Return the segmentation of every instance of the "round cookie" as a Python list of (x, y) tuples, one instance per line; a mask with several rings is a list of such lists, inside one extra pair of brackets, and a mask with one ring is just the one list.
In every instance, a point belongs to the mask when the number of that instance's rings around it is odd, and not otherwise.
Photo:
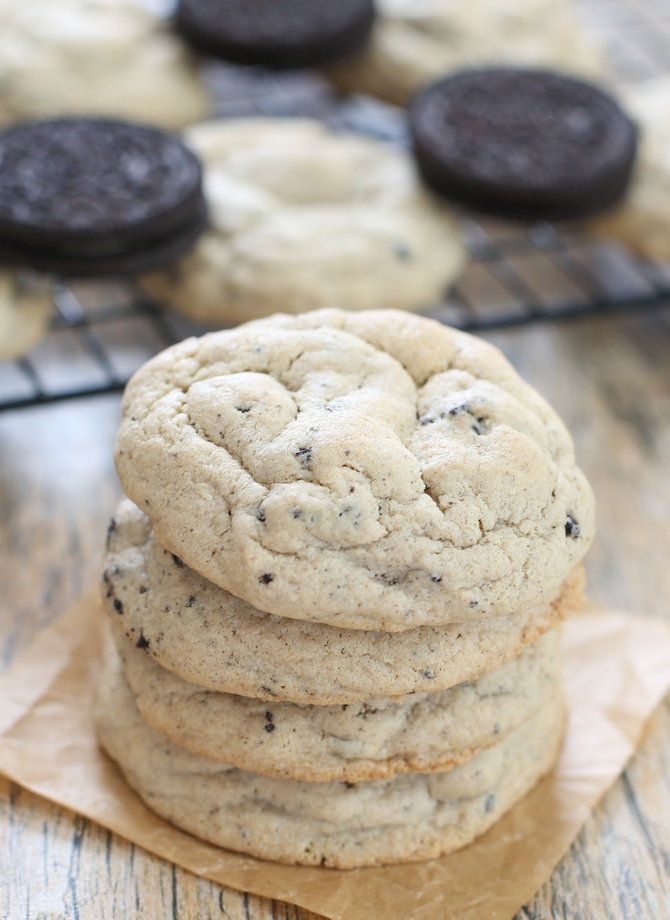
[(305, 783), (293, 780), (264, 777), (230, 767), (188, 752), (146, 725), (139, 714), (124, 676), (108, 662), (99, 688), (95, 717), (100, 741), (148, 806), (168, 821), (214, 844), (277, 862), (346, 868), (430, 859), (466, 845), (495, 822), (532, 788), (552, 766), (560, 745), (564, 720), (564, 705), (558, 695), (501, 742), (447, 773), (407, 775), (365, 783)]
[(410, 156), (374, 139), (336, 133), (315, 120), (269, 118), (216, 121), (193, 127), (186, 135), (187, 142), (203, 161), (205, 191), (212, 223), (192, 252), (167, 270), (142, 277), (139, 282), (149, 295), (198, 321), (231, 325), (274, 313), (279, 303), (286, 313), (299, 313), (322, 307), (369, 309), (382, 306), (414, 310), (439, 302), (465, 263), (465, 249), (457, 233), (454, 216), (422, 189)]
[(355, 782), (381, 779), (406, 772), (442, 772), (468, 760), (482, 750), (496, 744), (556, 695), (560, 681), (559, 634), (555, 629), (501, 668), (447, 690), (333, 706), (298, 705), (288, 702), (269, 702), (208, 690), (187, 682), (160, 666), (125, 637), (120, 623), (113, 621), (115, 641), (139, 711), (148, 724), (191, 752), (258, 774), (312, 782), (339, 781)]
[(87, 275), (124, 273), (160, 265), (190, 247), (204, 228), (206, 217), (199, 160), (177, 138), (154, 128), (108, 119), (72, 118), (28, 123), (0, 132), (0, 258), (42, 269)]
[(269, 613), (349, 628), (401, 631), (419, 626), (467, 622), (518, 613), (557, 596), (567, 575), (585, 553), (594, 533), (594, 500), (586, 479), (575, 465), (572, 441), (557, 415), (490, 344), (430, 320), (395, 311), (348, 312), (332, 310), (291, 317), (283, 315), (182, 342), (150, 360), (130, 381), (123, 400), (123, 419), (116, 446), (116, 466), (126, 495), (148, 514), (159, 542), (206, 578)]
[(665, 76), (630, 85), (622, 89), (623, 103), (640, 128), (640, 146), (631, 186), (620, 206), (589, 223), (588, 230), (606, 238), (619, 240), (645, 258), (667, 261), (670, 257), (670, 77)]
[(580, 218), (608, 208), (622, 197), (630, 179), (636, 148), (636, 128), (612, 98), (594, 86), (552, 72), (508, 67), (464, 71), (424, 87), (411, 103), (410, 120), (415, 155), (425, 183), (448, 198), (480, 210), (514, 218), (551, 220)]
[(350, 704), (366, 699), (443, 690), (498, 668), (573, 613), (583, 601), (584, 575), (581, 565), (571, 572), (557, 596), (524, 613), (472, 623), (439, 627), (420, 627), (400, 633), (369, 632), (339, 628), (266, 614), (203, 578), (156, 542), (147, 519), (130, 501), (123, 500), (111, 524), (101, 594), (106, 611), (138, 648), (187, 681), (213, 690), (274, 702), (283, 700), (313, 705)]
[(330, 65), (326, 73), (341, 88), (347, 91), (370, 93), (399, 105), (406, 105), (416, 90), (428, 83), (465, 67), (502, 65), (554, 67), (565, 72), (592, 78), (600, 76), (603, 70), (600, 54), (578, 18), (570, 0), (418, 0), (377, 0), (378, 14), (371, 40), (364, 50), (341, 64)]
[(174, 129), (202, 120), (208, 112), (209, 102), (204, 84), (182, 42), (170, 33), (164, 20), (157, 17), (139, 0), (32, 0), (28, 3), (0, 0), (0, 125), (28, 119), (82, 114), (126, 118)]
[(26, 354), (46, 335), (53, 310), (50, 284), (47, 280), (26, 272), (2, 271), (0, 275), (0, 361), (19, 358)]
[(374, 16), (373, 0), (243, 0), (179, 0), (176, 12), (176, 27), (180, 34), (199, 51), (241, 64), (249, 64), (281, 69), (318, 66), (356, 51), (365, 44), (371, 32)]

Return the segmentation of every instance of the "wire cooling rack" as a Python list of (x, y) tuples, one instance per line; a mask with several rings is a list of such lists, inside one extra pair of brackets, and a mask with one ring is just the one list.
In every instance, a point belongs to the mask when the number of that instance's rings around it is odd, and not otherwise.
[[(620, 246), (586, 238), (571, 228), (540, 223), (529, 226), (472, 216), (463, 218), (465, 239), (473, 260), (441, 302), (425, 314), (462, 329), (473, 331), (615, 310), (659, 308), (670, 303), (670, 266), (642, 262)], [(60, 400), (121, 391), (133, 372), (154, 353), (190, 334), (199, 334), (211, 328), (191, 323), (146, 298), (133, 283), (121, 280), (68, 283), (64, 280), (53, 283), (54, 319), (48, 338), (22, 360), (0, 363), (0, 412)], [(279, 116), (300, 115), (319, 117), (336, 128), (370, 134), (400, 145), (408, 143), (405, 116), (401, 110), (365, 96), (340, 97), (321, 76), (311, 72), (272, 74), (259, 69), (206, 63), (205, 75), (216, 101), (216, 115), (231, 117), (254, 114)], [(622, 80), (634, 81), (670, 71), (670, 0), (578, 0), (593, 29), (599, 33), (615, 71)]]

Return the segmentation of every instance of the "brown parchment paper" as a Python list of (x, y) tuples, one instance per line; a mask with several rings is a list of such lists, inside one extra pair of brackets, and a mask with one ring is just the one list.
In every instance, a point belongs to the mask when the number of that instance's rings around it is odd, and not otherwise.
[(670, 688), (670, 627), (656, 620), (610, 613), (582, 614), (565, 626), (564, 671), (569, 713), (566, 740), (557, 768), (482, 838), (460, 852), (428, 862), (394, 867), (344, 871), (278, 865), (225, 851), (192, 838), (151, 813), (128, 787), (111, 761), (97, 747), (91, 716), (92, 690), (98, 668), (102, 618), (92, 593), (46, 630), (0, 681), (0, 771), (27, 788), (92, 819), (150, 851), (214, 881), (255, 894), (288, 901), (337, 920), (508, 920), (530, 899), (550, 874), (600, 797), (615, 780), (634, 751), (648, 717)]

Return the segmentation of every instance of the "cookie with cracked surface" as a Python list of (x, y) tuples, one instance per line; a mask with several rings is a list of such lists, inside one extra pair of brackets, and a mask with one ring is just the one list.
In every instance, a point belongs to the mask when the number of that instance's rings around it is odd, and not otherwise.
[(372, 138), (336, 133), (316, 120), (267, 118), (214, 121), (190, 128), (185, 140), (203, 161), (205, 193), (212, 223), (192, 252), (165, 271), (144, 275), (140, 282), (149, 295), (198, 321), (232, 325), (276, 312), (278, 305), (289, 314), (325, 307), (363, 310), (382, 306), (415, 310), (439, 302), (467, 259), (452, 214), (420, 186), (411, 156)]
[(501, 666), (572, 614), (583, 600), (584, 574), (580, 565), (569, 575), (557, 596), (524, 613), (458, 625), (417, 628), (400, 633), (368, 632), (340, 628), (266, 614), (203, 578), (162, 547), (151, 533), (149, 521), (130, 501), (123, 500), (110, 526), (109, 543), (101, 594), (106, 611), (132, 642), (164, 667), (193, 684), (216, 690), (274, 702), (284, 700), (311, 705), (348, 704), (370, 698), (443, 690)]
[(585, 477), (575, 465), (572, 441), (561, 420), (540, 395), (520, 378), (497, 349), (480, 340), (427, 319), (396, 311), (347, 312), (329, 309), (296, 317), (282, 315), (180, 343), (155, 357), (134, 375), (126, 390), (116, 453), (117, 469), (126, 494), (148, 515), (159, 542), (205, 577), (266, 612), (348, 628), (401, 631), (419, 626), (466, 622), (519, 613), (557, 595), (564, 580), (585, 553), (594, 533), (594, 499)]
[(375, 17), (373, 0), (273, 0), (269, 3), (265, 0), (179, 0), (175, 19), (177, 31), (199, 51), (241, 64), (259, 65), (276, 69), (288, 69), (317, 66), (353, 53), (366, 43)]
[(348, 91), (368, 93), (399, 105), (406, 105), (416, 90), (427, 83), (465, 67), (510, 63), (519, 66), (555, 67), (563, 72), (594, 78), (602, 75), (604, 69), (598, 48), (581, 22), (570, 0), (422, 0), (378, 0), (378, 14), (371, 40), (364, 50), (341, 64), (337, 63), (327, 69), (328, 75), (339, 87)]
[(112, 620), (116, 645), (141, 715), (150, 726), (191, 752), (258, 774), (312, 782), (341, 781), (356, 782), (387, 778), (396, 774), (442, 772), (466, 761), (504, 738), (556, 694), (560, 682), (559, 633), (552, 631), (501, 668), (447, 690), (333, 706), (300, 705), (288, 702), (268, 702), (209, 690), (187, 682), (165, 669), (126, 638), (119, 623)]
[(388, 779), (354, 784), (337, 782), (311, 783), (261, 776), (224, 765), (185, 750), (143, 722), (117, 657), (108, 659), (98, 691), (95, 718), (100, 741), (148, 806), (170, 822), (217, 845), (278, 862), (346, 868), (430, 859), (464, 846), (482, 833), (527, 793), (552, 766), (560, 746), (564, 720), (564, 704), (558, 695), (505, 739), (464, 764), (444, 773), (402, 775)]
[(1, 271), (0, 276), (0, 361), (15, 359), (26, 354), (46, 335), (53, 310), (53, 304), (49, 282), (45, 279), (25, 272), (11, 271)]
[(50, 0), (32, 0), (28, 3), (18, 3), (14, 0), (0, 0), (0, 124), (9, 124), (26, 119), (85, 114), (133, 119), (175, 130), (206, 117), (210, 104), (205, 86), (190, 55), (176, 36), (170, 34), (164, 19), (153, 14), (141, 0), (60, 0), (56, 5)]

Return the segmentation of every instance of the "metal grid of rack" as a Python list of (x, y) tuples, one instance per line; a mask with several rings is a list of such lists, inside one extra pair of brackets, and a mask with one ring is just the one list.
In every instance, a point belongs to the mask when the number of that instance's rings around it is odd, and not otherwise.
[[(465, 215), (464, 234), (473, 260), (442, 302), (425, 314), (468, 331), (592, 314), (610, 310), (658, 308), (670, 303), (670, 266), (642, 262), (621, 247), (584, 237), (569, 227), (558, 228), (544, 223), (528, 226)], [(150, 301), (129, 281), (113, 280), (102, 282), (53, 283), (54, 319), (49, 337), (25, 358), (0, 364), (0, 411), (54, 402), (58, 400), (120, 391), (136, 368), (156, 352), (190, 334), (200, 334), (208, 328), (193, 324)], [(407, 140), (404, 112), (366, 96), (340, 97), (322, 76), (308, 72), (273, 74), (258, 69), (208, 63), (204, 72), (217, 101), (216, 112), (220, 116), (261, 115), (303, 115), (320, 117), (335, 127), (371, 134), (403, 146)], [(670, 71), (670, 0), (579, 0), (594, 29), (600, 32), (613, 66), (622, 79), (640, 79)]]

